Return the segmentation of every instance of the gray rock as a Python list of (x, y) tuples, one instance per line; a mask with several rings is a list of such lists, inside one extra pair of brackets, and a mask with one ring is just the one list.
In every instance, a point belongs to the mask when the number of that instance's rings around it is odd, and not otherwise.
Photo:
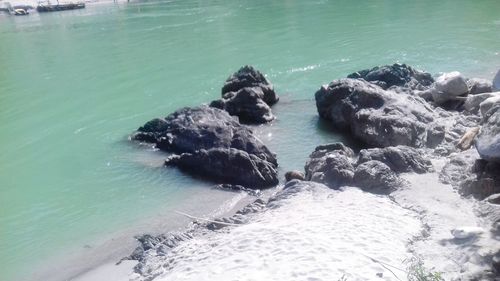
[(493, 84), (493, 90), (497, 90), (500, 91), (500, 70), (498, 70), (498, 71), (493, 79), (492, 86)]
[(454, 71), (455, 72), (446, 73), (437, 78), (434, 87), (437, 91), (443, 93), (448, 94), (454, 96), (458, 96), (463, 95), (468, 93), (468, 86), (465, 78), (458, 72)]
[(450, 184), (458, 189), (459, 193), (464, 196), (473, 196), (473, 197), (481, 200), (493, 194), (500, 193), (500, 163), (490, 162), (481, 159), (480, 160), (476, 150), (472, 149), (454, 154), (450, 158), (449, 162), (445, 165), (440, 173), (440, 179), (443, 183)]
[(476, 114), (478, 113), (480, 108), (480, 104), (486, 100), (495, 96), (500, 97), (500, 92), (494, 92), (492, 93), (484, 93), (472, 95), (469, 95), (463, 105), (464, 109), (469, 112)]
[(239, 149), (256, 156), (277, 166), (276, 157), (258, 138), (254, 136), (253, 132), (245, 126), (240, 124), (236, 119), (223, 110), (206, 106), (189, 108), (183, 108), (175, 112), (164, 118), (157, 118), (148, 122), (132, 135), (133, 139), (146, 142), (153, 143), (160, 149), (168, 152), (181, 153), (193, 153), (201, 149), (222, 148), (234, 148)]
[(467, 85), (469, 90), (469, 94), (471, 95), (475, 95), (483, 93), (488, 93), (493, 91), (493, 87), (492, 82), (487, 80), (487, 79), (476, 78), (472, 78), (467, 81)]
[(153, 143), (161, 150), (177, 153), (183, 153), (179, 156), (174, 155), (167, 159), (166, 164), (171, 165), (176, 165), (183, 170), (195, 175), (202, 176), (221, 183), (240, 184), (252, 188), (262, 188), (278, 184), (277, 171), (277, 158), (258, 138), (254, 136), (252, 131), (222, 110), (205, 106), (192, 108), (184, 108), (177, 111), (164, 118), (157, 118), (148, 122), (143, 126), (131, 137), (136, 140)]
[(478, 136), (477, 137), (475, 144), (477, 150), (482, 159), (490, 161), (500, 162), (500, 107), (494, 107), (487, 113), (491, 114), (488, 119), (484, 123)]
[(240, 122), (245, 123), (264, 123), (269, 122), (275, 119), (275, 117), (272, 113), (271, 108), (262, 100), (263, 94), (261, 88), (255, 87), (251, 88), (243, 88), (236, 92), (229, 92), (225, 94), (223, 99), (214, 101), (209, 105), (226, 111), (231, 115), (238, 116)]
[(232, 148), (215, 148), (206, 150), (202, 149), (192, 153), (184, 153), (179, 156), (175, 155), (168, 158), (165, 163), (167, 165), (174, 165), (190, 173), (219, 182), (242, 185), (249, 188), (260, 189), (278, 184), (277, 170), (275, 165), (244, 151)]
[(483, 117), (486, 117), (487, 113), (496, 105), (500, 105), (500, 95), (495, 95), (495, 96), (485, 99), (484, 101), (480, 103), (480, 112)]
[(433, 109), (421, 98), (409, 95), (403, 95), (390, 91), (385, 91), (381, 88), (364, 80), (352, 79), (333, 80), (328, 86), (324, 86), (315, 93), (316, 104), (319, 115), (324, 119), (329, 120), (335, 128), (342, 130), (349, 130), (354, 136), (367, 144), (378, 147), (405, 145), (415, 147), (425, 147), (427, 143), (427, 132), (431, 123), (435, 122)]
[(286, 182), (290, 181), (294, 179), (301, 180), (305, 180), (305, 176), (302, 172), (294, 170), (295, 171), (289, 171), (285, 173), (285, 178)]
[(394, 171), (398, 173), (405, 172), (427, 173), (433, 170), (432, 164), (429, 160), (424, 158), (424, 154), (417, 149), (405, 146), (397, 146), (395, 147), (365, 149), (360, 151), (358, 161), (358, 165), (372, 160), (376, 160), (384, 163)]
[(345, 185), (351, 184), (354, 173), (354, 161), (353, 157), (354, 153), (351, 149), (340, 143), (333, 143), (335, 144), (326, 145), (317, 147), (311, 155), (309, 160), (305, 166), (305, 176), (306, 180), (322, 183), (330, 187), (335, 189)]
[(372, 161), (365, 162), (361, 164), (356, 168), (353, 179), (353, 185), (357, 186), (366, 191), (370, 191), (370, 192), (387, 194), (401, 187), (404, 183), (402, 179), (393, 171), (392, 171), (390, 167), (383, 163), (375, 160), (370, 160)]
[(429, 73), (428, 73), (417, 70), (405, 64), (394, 64), (390, 65), (380, 66), (369, 69), (362, 70), (351, 74), (346, 77), (350, 78), (354, 78), (358, 79), (361, 78), (377, 85), (384, 89), (394, 86), (405, 87), (412, 89), (417, 89), (422, 90), (430, 86), (435, 81)]
[(229, 92), (236, 92), (243, 88), (250, 87), (255, 87), (260, 88), (263, 94), (262, 100), (270, 106), (278, 102), (279, 98), (275, 92), (273, 86), (263, 74), (251, 66), (246, 65), (242, 67), (236, 72), (229, 77), (224, 84), (222, 88), (222, 96), (224, 99), (224, 95)]

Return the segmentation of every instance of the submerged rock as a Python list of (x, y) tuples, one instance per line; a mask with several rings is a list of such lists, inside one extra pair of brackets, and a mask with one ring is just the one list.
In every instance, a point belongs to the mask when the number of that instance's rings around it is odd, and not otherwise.
[(176, 165), (189, 173), (205, 177), (221, 183), (241, 184), (253, 188), (262, 188), (277, 184), (277, 158), (258, 138), (254, 136), (252, 131), (232, 117), (226, 112), (219, 109), (205, 106), (191, 108), (184, 108), (177, 111), (164, 118), (157, 118), (148, 122), (133, 135), (133, 139), (153, 143), (160, 149), (168, 152), (183, 153), (179, 156), (175, 155), (165, 161), (170, 165)]
[(352, 79), (351, 78), (335, 80), (328, 85), (320, 88), (315, 94), (316, 104), (319, 115), (324, 119), (329, 120), (335, 128), (342, 130), (349, 130), (354, 136), (369, 145), (380, 147), (403, 145), (415, 147), (424, 147), (428, 144), (427, 133), (435, 121), (433, 109), (421, 98), (409, 95), (400, 95), (391, 91), (385, 91), (381, 88), (364, 80)]
[(428, 73), (417, 70), (405, 64), (394, 64), (390, 65), (380, 66), (369, 69), (362, 70), (351, 74), (346, 77), (351, 78), (361, 78), (377, 85), (384, 89), (394, 86), (406, 87), (412, 89), (417, 89), (422, 90), (430, 86), (435, 81), (429, 73)]
[(184, 153), (179, 156), (175, 155), (168, 158), (165, 163), (167, 165), (174, 165), (193, 174), (203, 177), (226, 183), (236, 184), (251, 188), (262, 188), (272, 186), (278, 184), (277, 170), (275, 165), (254, 155), (248, 153), (244, 151), (232, 148), (215, 148), (206, 150), (202, 149), (192, 153)]
[(278, 102), (279, 98), (275, 92), (273, 86), (261, 72), (255, 69), (251, 66), (246, 65), (242, 67), (236, 72), (229, 77), (224, 84), (222, 88), (222, 97), (229, 92), (236, 92), (243, 88), (250, 87), (255, 87), (260, 88), (263, 94), (262, 98), (267, 105), (271, 106), (277, 102)]
[(223, 148), (236, 148), (244, 151), (276, 165), (277, 161), (275, 156), (258, 138), (254, 136), (253, 132), (245, 126), (241, 125), (236, 119), (224, 111), (206, 106), (189, 108), (183, 108), (175, 112), (164, 118), (157, 118), (150, 121), (140, 128), (132, 137), (135, 140), (153, 143), (160, 149), (168, 152), (181, 153), (193, 153), (200, 149)]
[(394, 147), (366, 149), (360, 151), (358, 161), (358, 165), (372, 160), (376, 160), (385, 164), (394, 171), (399, 173), (404, 172), (409, 172), (424, 173), (433, 171), (432, 164), (429, 160), (424, 158), (424, 154), (418, 150), (407, 146), (398, 146)]
[(263, 101), (264, 94), (259, 86), (251, 88), (247, 87), (241, 89), (236, 92), (227, 92), (222, 99), (214, 101), (209, 106), (221, 109), (226, 111), (231, 115), (239, 117), (239, 121), (243, 123), (264, 123), (269, 122), (275, 119), (270, 107)]
[(478, 152), (482, 159), (490, 161), (500, 162), (500, 107), (495, 107), (492, 109), (490, 109), (491, 113), (483, 125), (475, 143)]

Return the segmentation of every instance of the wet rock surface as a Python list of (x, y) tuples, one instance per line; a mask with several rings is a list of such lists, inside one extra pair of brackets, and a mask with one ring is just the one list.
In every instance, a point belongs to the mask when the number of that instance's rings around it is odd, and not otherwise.
[[(253, 133), (250, 129), (240, 123), (226, 112), (219, 109), (203, 106), (191, 108), (184, 108), (177, 111), (164, 118), (157, 118), (148, 122), (133, 135), (133, 139), (146, 142), (153, 143), (160, 149), (168, 152), (183, 153), (179, 156), (174, 156), (166, 162), (170, 165), (177, 165), (184, 170), (219, 182), (250, 185), (256, 189), (260, 183), (265, 188), (277, 182), (277, 158)], [(232, 171), (239, 171), (239, 173), (228, 176), (222, 170), (218, 171), (213, 168), (226, 168)]]
[(221, 182), (242, 185), (249, 188), (260, 188), (269, 187), (278, 184), (277, 170), (275, 165), (254, 155), (238, 149), (230, 148), (215, 148), (206, 150), (202, 149), (192, 153), (185, 153), (167, 158), (165, 164), (169, 166), (171, 165), (179, 167), (180, 169), (199, 176)]
[(209, 106), (217, 108), (227, 111), (231, 115), (238, 116), (240, 122), (245, 123), (264, 123), (269, 122), (275, 119), (270, 107), (263, 101), (264, 94), (259, 86), (251, 88), (247, 87), (241, 89), (236, 92), (229, 92), (225, 94), (223, 99), (213, 101)]
[(363, 79), (379, 86), (384, 89), (396, 86), (422, 90), (428, 88), (434, 81), (431, 74), (417, 70), (405, 64), (394, 64), (392, 65), (379, 66), (371, 69), (366, 69), (348, 75), (347, 77), (350, 78)]
[(315, 94), (317, 109), (320, 117), (329, 121), (336, 129), (348, 131), (355, 137), (369, 145), (380, 147), (403, 145), (415, 147), (425, 147), (427, 143), (427, 133), (435, 119), (432, 107), (421, 98), (410, 95), (398, 94), (392, 91), (386, 91), (379, 87), (363, 80), (347, 78), (336, 80), (318, 90)]
[(230, 76), (225, 82), (222, 88), (222, 98), (229, 92), (237, 92), (242, 89), (247, 87), (251, 88), (255, 87), (261, 90), (263, 94), (262, 98), (265, 103), (271, 106), (278, 102), (279, 98), (275, 92), (272, 84), (268, 80), (262, 73), (251, 66), (246, 65)]

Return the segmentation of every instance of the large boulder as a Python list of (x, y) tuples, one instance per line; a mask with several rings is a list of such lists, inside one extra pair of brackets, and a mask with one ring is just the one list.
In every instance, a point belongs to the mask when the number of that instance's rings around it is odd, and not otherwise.
[[(333, 189), (337, 189), (343, 186), (354, 186), (362, 188), (364, 190), (376, 193), (389, 193), (401, 186), (404, 182), (397, 174), (401, 169), (394, 170), (383, 162), (375, 160), (361, 161), (356, 161), (354, 151), (341, 143), (335, 143), (331, 144), (318, 146), (310, 156), (309, 160), (304, 167), (306, 172), (305, 179), (307, 180), (324, 184)], [(373, 152), (374, 159), (376, 153)]]
[(260, 87), (253, 87), (251, 88), (247, 87), (241, 89), (236, 92), (229, 92), (225, 93), (223, 99), (214, 101), (209, 105), (226, 111), (231, 115), (239, 117), (239, 121), (243, 123), (264, 123), (269, 122), (275, 119), (270, 107), (263, 101), (264, 93)]
[(201, 106), (190, 108), (182, 108), (164, 118), (157, 118), (148, 122), (143, 126), (139, 128), (137, 132), (133, 134), (132, 138), (139, 141), (154, 143), (156, 147), (167, 152), (180, 153), (193, 153), (200, 149), (223, 148), (234, 148), (239, 149), (256, 156), (273, 164), (277, 165), (276, 157), (253, 133), (249, 128), (239, 123), (238, 120), (231, 116), (225, 111), (219, 109), (206, 106)]
[(309, 160), (305, 166), (305, 179), (311, 181), (322, 183), (332, 188), (336, 189), (342, 186), (349, 185), (352, 183), (352, 179), (354, 175), (354, 166), (355, 162), (353, 158), (354, 154), (353, 150), (341, 143), (333, 143), (333, 144), (318, 146), (310, 156)]
[(229, 77), (224, 84), (222, 88), (222, 97), (229, 92), (236, 92), (243, 88), (250, 87), (255, 87), (260, 88), (263, 94), (262, 100), (270, 106), (278, 102), (279, 98), (275, 92), (273, 86), (262, 73), (250, 66), (247, 65), (242, 67), (236, 72)]
[(398, 173), (405, 172), (409, 172), (424, 173), (432, 171), (432, 164), (429, 159), (424, 158), (424, 154), (417, 149), (405, 146), (398, 146), (394, 147), (378, 148), (368, 149), (364, 149), (359, 152), (358, 165), (372, 160), (377, 160), (387, 165), (392, 170)]
[(458, 72), (454, 72), (446, 73), (437, 78), (432, 92), (432, 96), (435, 103), (439, 105), (443, 105), (449, 101), (466, 100), (463, 98), (459, 96), (467, 95), (469, 90), (466, 79)]
[(192, 153), (184, 153), (180, 155), (175, 155), (168, 158), (165, 163), (167, 165), (174, 165), (187, 172), (219, 182), (243, 185), (245, 187), (258, 189), (271, 186), (278, 184), (277, 170), (275, 165), (256, 156), (248, 153), (244, 151), (232, 148), (214, 148), (209, 150), (202, 149)]
[(387, 165), (379, 161), (373, 160), (365, 162), (356, 167), (355, 172), (353, 178), (353, 185), (357, 186), (366, 191), (385, 194), (389, 193), (399, 188), (404, 185), (404, 181)]
[(488, 93), (493, 91), (493, 87), (492, 82), (486, 79), (476, 78), (472, 78), (467, 81), (468, 90), (470, 95), (475, 95), (484, 93)]
[(277, 158), (246, 126), (242, 125), (225, 111), (207, 106), (201, 106), (192, 108), (184, 108), (177, 111), (164, 118), (157, 118), (148, 122), (143, 126), (131, 137), (136, 140), (153, 143), (161, 150), (181, 154), (172, 156), (167, 159), (166, 164), (171, 165), (176, 165), (180, 168), (192, 174), (208, 178), (220, 183), (239, 184), (252, 188), (264, 188), (278, 183), (277, 174)]
[(488, 111), (487, 115), (489, 115), (484, 123), (478, 136), (475, 143), (477, 151), (483, 160), (491, 161), (500, 162), (500, 106), (495, 106)]
[(329, 85), (321, 87), (315, 94), (316, 104), (319, 115), (324, 119), (329, 120), (334, 127), (341, 130), (348, 130), (357, 138), (369, 145), (380, 147), (403, 145), (415, 147), (422, 147), (427, 146), (427, 130), (433, 128), (434, 116), (433, 109), (421, 98), (415, 96), (398, 94), (392, 91), (386, 91), (379, 87), (363, 80), (346, 78), (332, 81)]
[(429, 87), (434, 81), (431, 75), (428, 73), (417, 70), (405, 64), (394, 64), (392, 65), (379, 66), (369, 69), (362, 70), (351, 74), (346, 77), (351, 78), (360, 78), (378, 85), (384, 89), (394, 86), (405, 87), (412, 89), (416, 89), (423, 90)]

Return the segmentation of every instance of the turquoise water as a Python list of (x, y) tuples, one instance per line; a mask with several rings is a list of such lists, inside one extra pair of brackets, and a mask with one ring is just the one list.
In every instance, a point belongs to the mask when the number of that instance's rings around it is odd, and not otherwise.
[(432, 72), (458, 70), (469, 76), (491, 78), (500, 66), (500, 0), (459, 1), (340, 1), (199, 1), (180, 1), (119, 4), (89, 4), (85, 10), (18, 17), (0, 15), (0, 280), (17, 280), (30, 276), (33, 268), (54, 256), (72, 253), (74, 249), (131, 228), (136, 232), (148, 232), (148, 224), (144, 222), (207, 194), (208, 185), (191, 179), (174, 169), (160, 167), (162, 157), (127, 141), (128, 134), (151, 118), (165, 115), (182, 106), (196, 105), (217, 98), (225, 77), (245, 64), (252, 64), (267, 74), (284, 98), (275, 110), (279, 118), (272, 126), (259, 129), (262, 139), (276, 151), (283, 169), (301, 169), (307, 155), (316, 144), (337, 139), (318, 127), (312, 96), (319, 86), (354, 71), (381, 64), (404, 62)]

